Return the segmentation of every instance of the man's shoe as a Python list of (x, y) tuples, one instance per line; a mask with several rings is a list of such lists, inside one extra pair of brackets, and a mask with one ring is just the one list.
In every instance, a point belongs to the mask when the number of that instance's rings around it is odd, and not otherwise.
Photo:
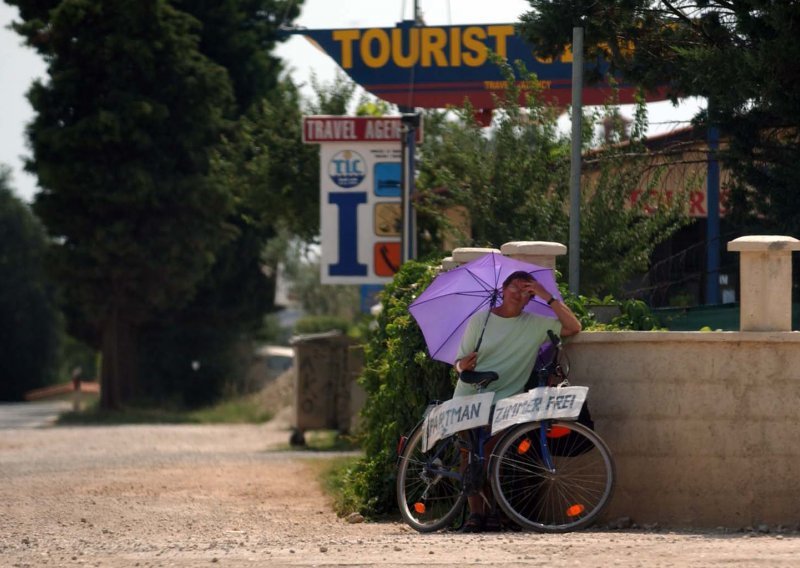
[(485, 519), (482, 515), (475, 513), (471, 513), (468, 517), (461, 530), (461, 532), (468, 533), (479, 533), (485, 531)]

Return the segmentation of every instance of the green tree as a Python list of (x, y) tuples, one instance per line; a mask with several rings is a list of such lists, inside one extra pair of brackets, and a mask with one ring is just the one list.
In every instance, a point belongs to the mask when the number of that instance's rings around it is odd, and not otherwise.
[[(684, 207), (690, 189), (696, 188), (696, 180), (692, 178), (683, 179), (684, 187), (672, 187), (672, 195), (659, 191), (659, 182), (663, 173), (663, 165), (654, 165), (642, 137), (647, 128), (646, 106), (639, 100), (630, 138), (625, 136), (625, 125), (618, 121), (615, 107), (608, 107), (588, 121), (592, 128), (599, 122), (612, 121), (614, 133), (609, 137), (611, 141), (591, 151), (585, 151), (586, 162), (581, 184), (581, 293), (588, 295), (624, 294), (624, 285), (634, 276), (649, 269), (655, 247), (691, 221)], [(561, 233), (562, 242), (568, 242), (568, 233)]]
[(366, 455), (351, 471), (349, 481), (365, 514), (384, 514), (395, 509), (396, 444), (402, 434), (406, 434), (419, 420), (427, 404), (433, 400), (446, 400), (451, 397), (455, 381), (450, 367), (428, 357), (424, 339), (419, 328), (408, 311), (408, 306), (430, 283), (437, 273), (436, 262), (409, 261), (403, 265), (381, 295), (381, 311), (365, 348), (365, 368), (360, 380), (368, 395), (368, 402), (362, 411), (363, 433), (362, 445)]
[(235, 229), (235, 237), (222, 246), (211, 269), (199, 284), (192, 302), (168, 311), (146, 329), (148, 349), (143, 364), (149, 381), (148, 392), (157, 399), (167, 398), (192, 406), (209, 403), (226, 392), (236, 391), (244, 370), (238, 362), (261, 326), (265, 315), (273, 310), (277, 260), (263, 253), (266, 246), (284, 230), (310, 239), (317, 231), (318, 215), (314, 213), (318, 197), (316, 148), (302, 144), (299, 94), (291, 83), (283, 82), (267, 97), (250, 107), (227, 132), (222, 142), (213, 153), (211, 175), (220, 186), (227, 188), (234, 201), (226, 222)]
[(317, 168), (310, 158), (311, 149), (300, 143), (300, 99), (290, 81), (278, 79), (283, 66), (271, 52), (279, 38), (279, 25), (290, 22), (298, 15), (300, 2), (265, 0), (226, 0), (222, 2), (188, 2), (176, 0), (174, 4), (201, 22), (199, 51), (225, 68), (232, 83), (237, 104), (229, 110), (234, 123), (227, 129), (224, 144), (213, 154), (212, 175), (233, 196), (233, 208), (226, 222), (236, 229), (235, 236), (217, 252), (216, 259), (188, 305), (167, 311), (145, 329), (143, 340), (146, 344), (142, 362), (147, 393), (157, 400), (169, 399), (190, 406), (210, 403), (223, 394), (238, 391), (245, 369), (240, 362), (247, 357), (250, 341), (267, 313), (274, 309), (275, 271), (263, 260), (263, 247), (276, 235), (276, 227), (286, 225), (303, 234), (310, 234), (317, 222), (304, 201), (317, 195), (307, 176)]
[(587, 57), (590, 61), (601, 56), (612, 61), (612, 68), (627, 80), (648, 88), (665, 88), (672, 99), (688, 96), (702, 96), (709, 100), (709, 111), (697, 116), (698, 125), (716, 125), (731, 144), (721, 152), (721, 157), (737, 181), (729, 205), (732, 212), (728, 219), (737, 220), (743, 228), (792, 234), (800, 233), (800, 203), (796, 181), (800, 175), (800, 95), (796, 87), (800, 78), (800, 44), (797, 40), (797, 29), (800, 24), (800, 3), (763, 0), (679, 0), (665, 1), (643, 0), (529, 0), (532, 10), (522, 17), (520, 32), (534, 44), (539, 55), (550, 56), (557, 54), (571, 41), (571, 27), (580, 20), (584, 26)]
[[(244, 370), (237, 362), (252, 341), (259, 338), (267, 314), (275, 309), (273, 298), (279, 263), (296, 266), (294, 243), (306, 246), (316, 240), (319, 229), (318, 147), (302, 143), (302, 101), (296, 87), (290, 81), (280, 81), (272, 90), (250, 106), (229, 130), (213, 156), (211, 172), (214, 178), (231, 192), (235, 206), (227, 222), (236, 229), (236, 236), (217, 253), (217, 259), (190, 304), (166, 313), (146, 328), (145, 376), (150, 378), (147, 392), (159, 399), (167, 398), (186, 405), (205, 404), (222, 394), (239, 388), (237, 378)], [(355, 85), (339, 76), (331, 85), (315, 83), (316, 99), (308, 104), (316, 113), (342, 114), (353, 97)], [(351, 297), (358, 291), (352, 288), (333, 296), (323, 295), (325, 300), (314, 308), (331, 305), (334, 298)], [(302, 270), (303, 290), (319, 290), (317, 269), (317, 284), (309, 283), (306, 270)]]
[(27, 130), (33, 153), (27, 168), (38, 176), (40, 188), (33, 205), (54, 239), (52, 267), (69, 303), (80, 309), (71, 327), (102, 350), (102, 405), (109, 409), (131, 400), (137, 389), (137, 335), (142, 325), (158, 316), (164, 309), (187, 303), (214, 261), (216, 252), (236, 231), (224, 221), (234, 205), (225, 187), (209, 175), (209, 158), (218, 141), (233, 99), (226, 71), (199, 53), (198, 22), (163, 0), (103, 2), (99, 0), (66, 0), (56, 3), (15, 0), (24, 21), (14, 27), (46, 58), (49, 80), (35, 82), (28, 95), (37, 116)]
[[(469, 211), (472, 232), (470, 244), (498, 246), (509, 240), (521, 240), (538, 235), (540, 241), (547, 235), (562, 234), (566, 229), (562, 206), (567, 196), (568, 145), (556, 128), (557, 111), (536, 103), (528, 109), (522, 109), (513, 103), (502, 102), (495, 128), (489, 133), (473, 119), (473, 109), (468, 106), (459, 110), (457, 118), (426, 125), (426, 139), (420, 150), (418, 188), (425, 204), (440, 207), (448, 201), (465, 206)], [(450, 199), (439, 199), (432, 191), (446, 189)], [(430, 213), (431, 206), (423, 207), (424, 213)]]
[(305, 314), (312, 316), (334, 316), (352, 322), (358, 314), (359, 306), (359, 291), (357, 286), (349, 285), (329, 285), (321, 286), (320, 281), (320, 264), (318, 256), (307, 244), (297, 239), (287, 239), (282, 241), (283, 246), (280, 252), (286, 277), (290, 283), (290, 293), (299, 304)]
[(194, 16), (201, 24), (199, 49), (206, 56), (226, 69), (233, 86), (236, 103), (235, 115), (240, 116), (281, 86), (280, 76), (283, 70), (283, 62), (272, 53), (278, 42), (283, 40), (280, 30), (281, 25), (289, 25), (299, 15), (303, 0), (172, 0), (176, 8)]
[[(462, 237), (461, 244), (498, 247), (506, 242), (519, 240), (568, 242), (569, 226), (568, 210), (569, 140), (557, 128), (558, 110), (543, 104), (535, 92), (528, 96), (526, 105), (519, 105), (520, 93), (513, 87), (500, 99), (492, 128), (485, 129), (475, 122), (473, 110), (468, 106), (461, 110), (455, 120), (434, 120), (427, 131), (419, 162), (419, 187), (428, 233), (440, 236), (445, 229), (434, 211), (450, 204), (464, 205), (469, 212), (472, 233), (470, 238)], [(670, 204), (654, 192), (646, 192), (631, 206), (632, 196), (650, 165), (640, 138), (647, 122), (644, 107), (640, 105), (632, 138), (626, 148), (610, 145), (592, 151), (595, 175), (590, 183), (584, 183), (581, 206), (581, 290), (588, 294), (620, 293), (622, 284), (634, 274), (647, 268), (653, 248), (688, 220), (677, 198)], [(589, 151), (596, 117), (585, 117), (584, 152)], [(567, 273), (566, 262), (561, 258), (563, 273)]]
[(10, 168), (0, 164), (0, 275), (0, 375), (0, 401), (21, 400), (25, 391), (54, 383), (58, 356), (60, 319), (56, 304), (55, 290), (46, 277), (43, 263), (48, 241), (44, 228), (27, 206), (12, 194), (10, 184)]
[(302, 143), (302, 114), (345, 114), (353, 103), (356, 85), (340, 72), (331, 83), (320, 83), (312, 76), (313, 100), (303, 101), (292, 83), (282, 82), (269, 97), (253, 107), (240, 120), (236, 132), (226, 140), (215, 163), (217, 172), (241, 197), (239, 202), (252, 204), (246, 218), (255, 225), (269, 227), (270, 238), (260, 260), (270, 275), (277, 274), (279, 263), (292, 283), (293, 292), (308, 314), (352, 316), (358, 297), (358, 288), (350, 286), (320, 286), (319, 281), (319, 268), (307, 253), (310, 247), (318, 244), (319, 224), (319, 146)]

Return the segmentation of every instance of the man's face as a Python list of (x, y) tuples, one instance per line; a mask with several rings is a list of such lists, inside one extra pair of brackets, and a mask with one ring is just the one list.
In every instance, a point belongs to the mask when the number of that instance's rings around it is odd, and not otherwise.
[(528, 288), (528, 284), (525, 280), (519, 279), (514, 279), (504, 288), (503, 301), (515, 303), (526, 303), (531, 299), (531, 294)]

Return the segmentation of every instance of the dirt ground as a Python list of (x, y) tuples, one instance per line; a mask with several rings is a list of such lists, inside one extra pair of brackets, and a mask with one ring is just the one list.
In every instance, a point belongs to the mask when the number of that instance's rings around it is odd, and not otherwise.
[(191, 566), (512, 566), (545, 565), (552, 567), (579, 566), (797, 566), (800, 561), (800, 536), (795, 531), (781, 534), (618, 530), (594, 530), (564, 535), (509, 533), (474, 535), (443, 533), (422, 536), (399, 522), (350, 523), (335, 516), (316, 480), (317, 460), (331, 459), (329, 454), (288, 451), (287, 413), (265, 425), (61, 427), (0, 430), (0, 566), (98, 566), (102, 567)]

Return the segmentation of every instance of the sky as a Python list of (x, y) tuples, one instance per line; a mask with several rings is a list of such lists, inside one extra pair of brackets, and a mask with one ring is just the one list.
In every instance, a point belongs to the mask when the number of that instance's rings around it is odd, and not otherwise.
[[(17, 9), (0, 1), (0, 162), (12, 168), (12, 188), (24, 201), (31, 201), (36, 189), (35, 178), (23, 171), (23, 156), (29, 155), (24, 133), (26, 125), (34, 116), (25, 94), (35, 78), (46, 78), (46, 67), (40, 57), (31, 49), (23, 46), (21, 37), (6, 27), (17, 17)], [(392, 27), (402, 19), (411, 19), (413, 14), (413, 0), (306, 0), (296, 24), (310, 29)], [(527, 0), (418, 0), (426, 24), (432, 25), (503, 23), (513, 23), (530, 8)], [(310, 78), (313, 71), (321, 82), (331, 82), (338, 68), (332, 59), (317, 49), (302, 36), (295, 36), (278, 47), (277, 55), (284, 59), (287, 68), (296, 83), (304, 85), (303, 92), (310, 95)], [(686, 125), (702, 103), (693, 99), (676, 108), (667, 102), (649, 104), (650, 134), (656, 134)], [(629, 107), (622, 107), (622, 115), (632, 115)]]

